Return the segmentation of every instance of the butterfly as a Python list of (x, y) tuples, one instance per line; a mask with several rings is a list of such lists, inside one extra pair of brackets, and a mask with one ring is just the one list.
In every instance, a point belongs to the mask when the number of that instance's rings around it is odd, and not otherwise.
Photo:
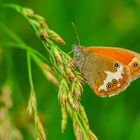
[(74, 45), (73, 47), (74, 51), (74, 60), (76, 64), (79, 68), (83, 76), (86, 80), (89, 85), (97, 95), (102, 97), (115, 95), (123, 91), (129, 86), (131, 82), (140, 77), (140, 54), (126, 49), (114, 47), (94, 46), (90, 47), (86, 47), (78, 45)]

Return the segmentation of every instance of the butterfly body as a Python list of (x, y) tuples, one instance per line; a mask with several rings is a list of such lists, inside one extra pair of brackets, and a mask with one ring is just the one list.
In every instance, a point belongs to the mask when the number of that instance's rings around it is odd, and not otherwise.
[(127, 49), (108, 47), (99, 47), (95, 46), (91, 47), (86, 47), (74, 46), (74, 57), (75, 61), (81, 72), (87, 81), (87, 82), (94, 91), (98, 96), (110, 96), (115, 95), (127, 88), (130, 83), (135, 79), (140, 76), (140, 56), (139, 54), (132, 51), (126, 50)]

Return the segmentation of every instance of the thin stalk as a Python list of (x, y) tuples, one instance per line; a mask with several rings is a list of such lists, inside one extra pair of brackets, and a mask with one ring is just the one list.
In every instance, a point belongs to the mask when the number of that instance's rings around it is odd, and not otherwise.
[(34, 89), (32, 76), (31, 63), (31, 58), (30, 53), (31, 52), (27, 51), (27, 60), (28, 70), (28, 74), (30, 86), (32, 90)]
[(13, 42), (3, 42), (1, 41), (0, 43), (2, 44), (1, 47), (5, 48), (6, 47), (11, 48), (9, 47), (15, 48), (22, 49), (26, 51), (28, 51), (32, 54), (33, 54), (37, 57), (38, 57), (43, 60), (49, 64), (51, 62), (47, 61), (49, 60), (45, 58), (47, 57), (44, 56), (38, 51), (34, 49), (27, 45), (17, 43)]
[[(81, 123), (81, 122), (78, 117), (77, 112), (75, 112), (72, 108), (71, 110), (73, 115), (72, 118), (73, 120), (73, 118), (76, 119), (76, 120), (80, 127), (85, 139), (83, 140), (89, 140), (89, 138), (88, 138), (86, 133), (84, 129), (82, 124)], [(70, 109), (71, 107), (69, 104), (69, 103), (66, 104), (69, 106)]]
[[(28, 72), (28, 76), (31, 89), (31, 95), (34, 96), (34, 97), (36, 101), (36, 96), (34, 90), (33, 80), (32, 75), (31, 62), (31, 56), (29, 51), (27, 51), (27, 60)], [(34, 112), (35, 114), (34, 115), (35, 123), (35, 127), (36, 137), (37, 135), (37, 121), (38, 117), (37, 110), (37, 104), (35, 100), (35, 107), (34, 110), (35, 108)]]

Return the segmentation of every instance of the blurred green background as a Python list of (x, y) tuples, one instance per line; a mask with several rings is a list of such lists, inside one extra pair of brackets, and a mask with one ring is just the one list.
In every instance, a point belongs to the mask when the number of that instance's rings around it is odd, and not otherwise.
[[(140, 52), (140, 0), (119, 0), (115, 1), (111, 0), (41, 0), (4, 0), (0, 3), (7, 3), (7, 2), (19, 4), (19, 5), (32, 8), (37, 13), (45, 17), (50, 28), (51, 28), (62, 36), (66, 42), (65, 46), (61, 47), (61, 49), (68, 53), (72, 50), (71, 46), (75, 41), (75, 34), (71, 25), (71, 21), (75, 23), (81, 41), (81, 45), (90, 46), (94, 45), (113, 46), (118, 46), (139, 52)], [(84, 94), (81, 100), (87, 113), (89, 120), (91, 129), (98, 136), (99, 140), (140, 140), (140, 79), (136, 79), (125, 91), (118, 95), (111, 98), (103, 98), (97, 97), (89, 87), (88, 85), (84, 85)], [(33, 139), (31, 133), (32, 126), (31, 128), (29, 118), (25, 117), (27, 103), (29, 96), (29, 85), (27, 73), (26, 54), (24, 51), (16, 49), (0, 49), (0, 84), (2, 85), (6, 80), (8, 75), (12, 78), (11, 82), (13, 85), (13, 101), (14, 103), (10, 113), (12, 120), (23, 134), (25, 140)], [(51, 82), (46, 81), (44, 76), (37, 66), (33, 63), (33, 79), (34, 81), (38, 104), (38, 108), (49, 140), (73, 140), (75, 139), (72, 126), (72, 121), (69, 119), (67, 128), (64, 134), (61, 133), (60, 124), (61, 126), (61, 113), (59, 104), (57, 98), (57, 89), (53, 86)], [(34, 32), (23, 17), (14, 11), (8, 9), (6, 10), (0, 10), (0, 22), (2, 22), (15, 32), (29, 45), (41, 51), (45, 51), (39, 39), (35, 36)], [(0, 32), (0, 40), (4, 38), (8, 39), (4, 33)], [(9, 63), (6, 63), (7, 59)]]

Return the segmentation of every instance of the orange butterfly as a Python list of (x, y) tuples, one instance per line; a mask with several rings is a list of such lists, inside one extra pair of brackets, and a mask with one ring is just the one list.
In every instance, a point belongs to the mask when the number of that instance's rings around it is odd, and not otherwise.
[(140, 76), (140, 54), (137, 53), (126, 49), (109, 47), (102, 47), (97, 46), (89, 47), (82, 47), (79, 45), (74, 45), (74, 58), (76, 63), (84, 77), (86, 78), (87, 82), (94, 91), (98, 96), (110, 96), (115, 95), (127, 88), (128, 86), (132, 81)]

